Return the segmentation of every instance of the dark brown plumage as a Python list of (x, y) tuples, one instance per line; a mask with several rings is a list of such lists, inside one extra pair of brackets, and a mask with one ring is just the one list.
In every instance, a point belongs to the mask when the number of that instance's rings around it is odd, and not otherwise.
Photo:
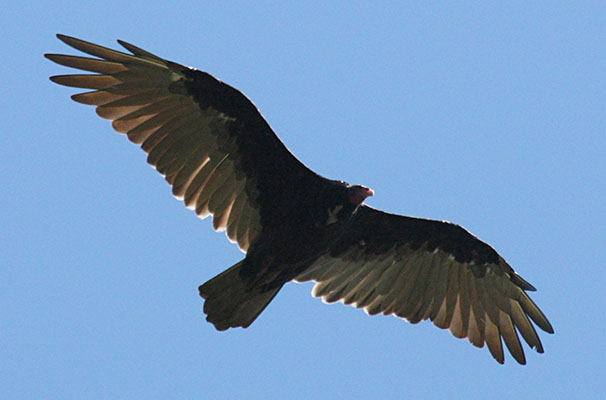
[(516, 329), (530, 346), (542, 354), (543, 348), (532, 322), (546, 332), (553, 333), (551, 324), (526, 293), (536, 289), (523, 279), (488, 245), (456, 224), (389, 214), (362, 204), (373, 191), (365, 187), (324, 178), (310, 170), (293, 156), (277, 137), (251, 101), (240, 92), (206, 73), (165, 60), (127, 43), (118, 42), (133, 54), (123, 53), (59, 34), (59, 39), (74, 48), (98, 58), (50, 54), (45, 56), (58, 64), (87, 71), (93, 74), (55, 76), (50, 79), (58, 84), (93, 90), (72, 96), (75, 101), (94, 106), (101, 117), (112, 120), (112, 126), (148, 153), (148, 162), (160, 172), (172, 187), (173, 194), (203, 218), (212, 214), (214, 229), (227, 231), (227, 236), (247, 254), (243, 260), (199, 287), (207, 319), (219, 330), (250, 325), (285, 284), (292, 280), (317, 282), (312, 293), (328, 302), (340, 301), (364, 309), (370, 314), (394, 314), (415, 323), (426, 319), (479, 347), (486, 344), (497, 362), (504, 363), (501, 337), (517, 362), (524, 364), (525, 358)]

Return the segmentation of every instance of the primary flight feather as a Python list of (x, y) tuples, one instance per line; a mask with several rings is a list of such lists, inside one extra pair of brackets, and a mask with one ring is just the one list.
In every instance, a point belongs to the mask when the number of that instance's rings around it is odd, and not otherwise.
[(208, 321), (219, 330), (249, 326), (270, 302), (284, 284), (290, 281), (317, 281), (312, 293), (328, 302), (340, 301), (366, 310), (368, 314), (393, 314), (414, 323), (427, 319), (478, 347), (486, 345), (499, 364), (504, 362), (502, 339), (517, 362), (525, 364), (525, 357), (517, 332), (541, 354), (543, 347), (533, 324), (550, 333), (554, 331), (546, 317), (525, 292), (536, 290), (515, 272), (496, 251), (461, 227), (451, 223), (389, 214), (362, 204), (374, 192), (367, 187), (325, 178), (313, 172), (291, 154), (248, 98), (238, 91), (207, 73), (165, 60), (126, 42), (118, 41), (131, 55), (63, 35), (57, 35), (65, 44), (97, 58), (46, 53), (47, 58), (59, 64), (93, 73), (54, 76), (50, 79), (57, 84), (92, 90), (72, 96), (76, 102), (96, 106), (97, 115), (112, 121), (112, 126), (148, 153), (148, 162), (160, 172), (172, 187), (173, 194), (203, 218), (212, 214), (214, 228), (227, 234), (247, 255), (244, 259), (199, 287)]

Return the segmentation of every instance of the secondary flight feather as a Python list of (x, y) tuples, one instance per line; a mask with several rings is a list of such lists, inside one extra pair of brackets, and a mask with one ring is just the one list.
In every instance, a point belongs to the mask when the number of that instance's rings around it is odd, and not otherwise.
[(247, 254), (243, 260), (199, 287), (207, 318), (219, 330), (250, 326), (286, 282), (315, 280), (313, 294), (329, 302), (341, 301), (363, 309), (369, 314), (393, 314), (414, 323), (429, 319), (437, 326), (482, 348), (485, 344), (498, 363), (504, 363), (503, 341), (516, 361), (522, 364), (526, 362), (518, 332), (531, 347), (542, 353), (543, 347), (534, 326), (553, 334), (552, 325), (526, 292), (536, 290), (515, 272), (496, 251), (461, 227), (451, 223), (389, 214), (364, 205), (365, 199), (375, 193), (369, 188), (323, 177), (313, 172), (293, 156), (279, 139), (251, 101), (239, 91), (204, 72), (163, 59), (126, 42), (118, 41), (130, 54), (114, 50), (63, 35), (56, 35), (66, 44), (93, 57), (53, 54), (44, 55), (51, 61), (89, 73), (52, 76), (51, 81), (62, 85), (90, 90), (71, 97), (77, 102), (95, 106), (98, 115), (112, 121), (112, 126), (148, 153), (148, 162), (158, 170), (172, 187), (172, 193), (202, 218), (212, 215), (215, 230), (223, 231)]

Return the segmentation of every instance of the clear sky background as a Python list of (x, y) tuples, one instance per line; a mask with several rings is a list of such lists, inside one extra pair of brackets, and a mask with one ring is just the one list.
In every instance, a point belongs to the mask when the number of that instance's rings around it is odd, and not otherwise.
[[(1, 79), (0, 218), (0, 397), (4, 399), (226, 399), (489, 398), (493, 399), (596, 398), (605, 393), (606, 104), (606, 11), (603, 1), (569, 1), (381, 2), (255, 2), (251, 2), (79, 1), (29, 2), (8, 0), (0, 17)], [(526, 346), (528, 366), (520, 366), (509, 356), (504, 367), (494, 362), (487, 349), (477, 349), (426, 322), (414, 326), (394, 317), (371, 317), (349, 306), (325, 304), (309, 295), (313, 284), (288, 284), (251, 328), (218, 332), (204, 320), (196, 287), (244, 257), (240, 250), (172, 197), (164, 179), (145, 163), (145, 154), (96, 116), (92, 108), (74, 103), (68, 97), (78, 91), (52, 84), (47, 76), (69, 72), (41, 57), (46, 52), (75, 54), (53, 34), (63, 33), (113, 47), (118, 37), (174, 61), (203, 69), (241, 90), (252, 99), (287, 146), (310, 167), (324, 175), (370, 186), (377, 192), (369, 204), (392, 212), (455, 221), (495, 247), (522, 276), (538, 288), (533, 297), (554, 324), (555, 335), (542, 335), (546, 353), (540, 356)]]

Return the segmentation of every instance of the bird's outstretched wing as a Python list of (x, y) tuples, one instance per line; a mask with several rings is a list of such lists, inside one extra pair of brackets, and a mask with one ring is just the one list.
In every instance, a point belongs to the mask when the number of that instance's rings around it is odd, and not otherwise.
[(520, 364), (525, 364), (525, 357), (516, 329), (531, 347), (542, 353), (543, 347), (530, 319), (545, 332), (553, 333), (553, 329), (546, 317), (525, 292), (536, 289), (523, 279), (488, 245), (457, 225), (445, 222), (389, 214), (363, 205), (354, 217), (350, 227), (329, 253), (321, 257), (309, 268), (295, 279), (301, 282), (311, 280), (317, 281), (312, 294), (329, 303), (338, 301), (365, 309), (368, 314), (394, 314), (413, 323), (429, 319), (438, 327), (449, 330), (458, 338), (468, 338), (473, 345), (481, 347), (486, 343), (493, 357), (500, 363), (504, 362), (501, 337), (513, 356)]
[(148, 154), (148, 162), (160, 172), (172, 187), (173, 195), (180, 198), (202, 218), (213, 214), (213, 225), (216, 230), (227, 230), (227, 236), (245, 252), (262, 230), (265, 218), (269, 219), (277, 207), (290, 206), (283, 195), (296, 192), (296, 188), (316, 183), (323, 179), (311, 171), (293, 156), (277, 137), (251, 101), (239, 91), (206, 73), (165, 60), (130, 44), (119, 41), (132, 55), (63, 35), (57, 35), (59, 39), (74, 48), (97, 58), (55, 54), (45, 54), (47, 58), (59, 64), (94, 73), (53, 76), (50, 80), (61, 85), (93, 90), (72, 96), (76, 102), (96, 106), (97, 115), (111, 120), (115, 130), (125, 134)]

